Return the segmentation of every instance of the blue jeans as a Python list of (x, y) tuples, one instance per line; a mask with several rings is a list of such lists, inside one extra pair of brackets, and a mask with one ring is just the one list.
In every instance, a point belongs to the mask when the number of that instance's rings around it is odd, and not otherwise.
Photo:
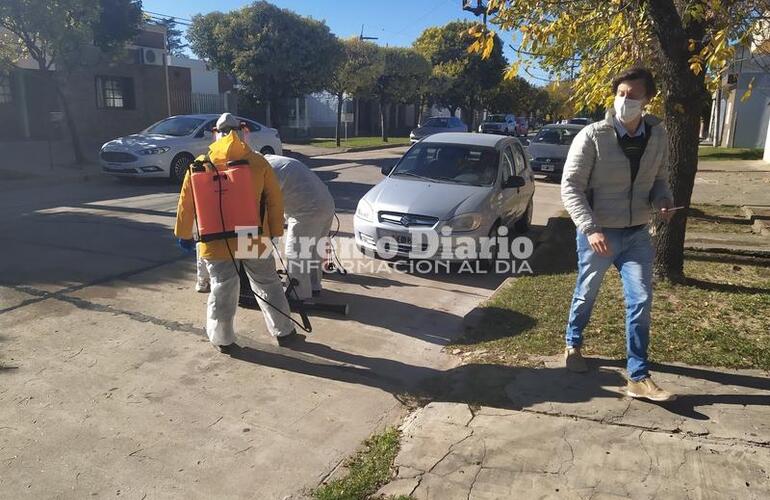
[(572, 301), (566, 333), (566, 344), (570, 347), (578, 347), (582, 345), (584, 329), (587, 325), (604, 276), (608, 268), (614, 264), (621, 274), (626, 307), (626, 331), (627, 369), (629, 378), (638, 381), (648, 376), (648, 365), (647, 352), (649, 340), (650, 317), (652, 302), (652, 267), (654, 252), (647, 226), (637, 229), (604, 229), (603, 232), (608, 241), (611, 255), (605, 257), (597, 254), (592, 250), (586, 235), (578, 230), (577, 241), (578, 271), (577, 282)]

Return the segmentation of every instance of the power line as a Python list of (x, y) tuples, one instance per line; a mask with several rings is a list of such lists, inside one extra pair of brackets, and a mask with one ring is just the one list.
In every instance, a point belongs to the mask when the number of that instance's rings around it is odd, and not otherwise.
[(187, 22), (192, 23), (191, 19), (184, 18), (161, 13), (144, 10), (143, 12), (147, 14), (155, 15), (156, 16), (160, 16), (164, 18), (171, 18), (175, 20), (179, 20)]
[(401, 35), (406, 31), (412, 28), (421, 21), (425, 18), (432, 14), (443, 4), (445, 0), (441, 0), (441, 1), (432, 6), (428, 12), (419, 17), (415, 19), (409, 24), (403, 28), (392, 35), (391, 36), (397, 37)]

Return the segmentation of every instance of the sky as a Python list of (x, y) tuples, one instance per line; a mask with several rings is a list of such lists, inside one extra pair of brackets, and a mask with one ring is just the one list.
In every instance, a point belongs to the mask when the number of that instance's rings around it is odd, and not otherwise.
[[(270, 0), (273, 4), (325, 22), (333, 33), (342, 38), (361, 35), (362, 27), (364, 36), (377, 37), (376, 43), (385, 46), (409, 46), (428, 27), (442, 25), (457, 19), (475, 19), (471, 13), (462, 11), (462, 0)], [(145, 11), (188, 20), (194, 15), (218, 10), (225, 12), (237, 9), (252, 2), (248, 0), (143, 0), (143, 7)], [(509, 61), (515, 60), (516, 54), (507, 45), (513, 41), (514, 33), (498, 33), (505, 44), (504, 51)], [(521, 76), (533, 83), (539, 85), (546, 83), (542, 78), (547, 78), (546, 74), (540, 71), (532, 71), (533, 76), (522, 73)]]

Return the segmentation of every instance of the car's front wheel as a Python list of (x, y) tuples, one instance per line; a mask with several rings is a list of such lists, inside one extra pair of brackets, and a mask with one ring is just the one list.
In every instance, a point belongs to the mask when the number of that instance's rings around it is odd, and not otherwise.
[(271, 155), (275, 154), (275, 153), (274, 149), (270, 146), (264, 146), (260, 151), (261, 154), (264, 155)]
[(170, 167), (170, 176), (171, 180), (179, 184), (181, 184), (184, 180), (187, 170), (195, 158), (189, 153), (180, 153), (173, 158)]

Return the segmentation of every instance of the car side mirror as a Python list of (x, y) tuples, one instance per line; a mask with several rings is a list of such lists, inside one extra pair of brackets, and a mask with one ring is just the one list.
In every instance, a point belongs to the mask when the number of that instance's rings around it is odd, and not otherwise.
[(524, 178), (520, 176), (511, 176), (504, 182), (502, 187), (505, 189), (512, 188), (520, 188), (525, 186), (526, 182)]
[(386, 166), (381, 167), (381, 171), (382, 175), (387, 176), (391, 173), (394, 167), (395, 166), (388, 165), (384, 165)]

